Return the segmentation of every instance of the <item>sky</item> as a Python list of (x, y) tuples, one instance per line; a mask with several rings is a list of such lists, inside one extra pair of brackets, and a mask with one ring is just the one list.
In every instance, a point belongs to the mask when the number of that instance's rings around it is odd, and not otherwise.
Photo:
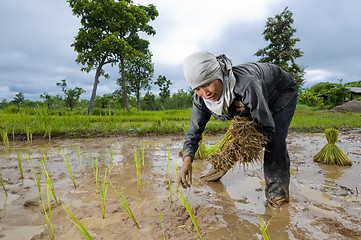
[[(209, 51), (216, 55), (225, 53), (231, 59), (234, 65), (256, 61), (260, 58), (253, 54), (268, 45), (262, 35), (267, 19), (281, 13), (287, 7), (293, 14), (294, 22), (292, 26), (297, 29), (295, 36), (301, 40), (295, 45), (304, 52), (304, 57), (296, 59), (296, 63), (305, 67), (305, 88), (310, 87), (319, 82), (337, 82), (340, 78), (344, 82), (361, 81), (361, 13), (361, 1), (357, 0), (340, 1), (318, 0), (228, 0), (221, 1), (208, 0), (134, 0), (135, 3), (145, 5), (154, 4), (159, 12), (158, 18), (150, 23), (157, 32), (155, 36), (145, 36), (150, 42), (155, 70), (153, 80), (162, 74), (172, 81), (171, 92), (174, 93), (181, 89), (188, 90), (189, 88), (184, 78), (182, 67), (184, 59), (195, 51)], [(86, 73), (80, 70), (82, 66), (75, 62), (77, 54), (71, 46), (80, 26), (80, 19), (72, 15), (72, 10), (65, 0), (0, 0), (0, 101), (11, 101), (17, 93), (23, 92), (25, 99), (40, 100), (40, 94), (46, 92), (50, 95), (62, 95), (61, 88), (55, 84), (65, 78), (69, 88), (82, 87), (86, 92), (80, 98), (90, 99), (95, 72)], [(110, 79), (100, 78), (97, 94), (101, 96), (110, 93), (119, 88), (115, 80), (120, 77), (117, 67), (106, 66), (104, 70), (110, 74)], [(154, 86), (153, 91), (157, 94), (158, 88)]]

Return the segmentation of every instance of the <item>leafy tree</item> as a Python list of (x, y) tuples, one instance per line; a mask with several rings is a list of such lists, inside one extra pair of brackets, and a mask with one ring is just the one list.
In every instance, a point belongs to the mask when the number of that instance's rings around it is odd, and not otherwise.
[(170, 90), (169, 88), (171, 84), (172, 84), (170, 80), (168, 80), (165, 76), (159, 75), (157, 80), (158, 81), (154, 82), (157, 86), (159, 86), (160, 91), (159, 95), (162, 103), (164, 104), (166, 101), (170, 96)]
[(296, 43), (301, 40), (298, 38), (294, 38), (293, 36), (296, 32), (296, 28), (293, 28), (292, 25), (294, 21), (292, 17), (293, 13), (286, 7), (281, 14), (276, 15), (274, 18), (270, 17), (267, 20), (264, 32), (262, 33), (266, 41), (270, 41), (270, 43), (267, 47), (258, 50), (255, 54), (256, 56), (263, 57), (258, 61), (272, 63), (279, 66), (285, 70), (289, 73), (294, 77), (298, 84), (299, 88), (304, 84), (304, 67), (299, 65), (295, 63), (295, 59), (303, 56), (303, 52), (299, 48), (295, 48)]
[(140, 54), (133, 58), (125, 62), (125, 73), (126, 79), (128, 86), (129, 91), (135, 94), (137, 103), (137, 109), (140, 110), (140, 91), (144, 89), (145, 90), (149, 90), (150, 88), (154, 70), (154, 66), (151, 60), (152, 55), (149, 51), (147, 54)]
[(48, 108), (50, 107), (52, 99), (52, 98), (45, 90), (45, 92), (40, 94), (40, 98), (44, 99), (46, 103)]
[(142, 100), (144, 100), (141, 102), (143, 102), (145, 106), (144, 107), (145, 110), (156, 110), (156, 98), (154, 94), (148, 90)]
[(354, 81), (352, 82), (348, 82), (344, 84), (344, 86), (349, 87), (361, 87), (361, 81)]
[(73, 89), (67, 89), (67, 84), (65, 79), (64, 79), (60, 81), (62, 82), (60, 83), (56, 83), (57, 86), (60, 86), (65, 96), (64, 100), (65, 104), (71, 109), (71, 112), (78, 101), (81, 94), (86, 92), (81, 88), (77, 87)]
[(21, 92), (20, 92), (16, 94), (13, 100), (13, 101), (18, 107), (18, 109), (20, 109), (20, 105), (25, 102), (25, 98), (23, 93)]
[[(91, 112), (95, 98), (100, 75), (109, 78), (109, 75), (103, 71), (103, 66), (107, 64), (116, 65), (119, 61), (123, 67), (124, 61), (134, 54), (138, 49), (135, 48), (139, 45), (148, 46), (149, 42), (139, 38), (138, 32), (144, 32), (149, 35), (155, 35), (155, 30), (147, 23), (151, 20), (153, 20), (159, 15), (154, 5), (143, 6), (141, 5), (135, 6), (131, 0), (122, 0), (118, 1), (112, 0), (67, 0), (73, 10), (73, 14), (81, 18), (81, 23), (83, 27), (79, 29), (79, 31), (72, 46), (78, 54), (76, 62), (86, 66), (80, 69), (89, 73), (94, 67), (96, 70), (92, 93), (88, 108), (88, 114)], [(128, 108), (126, 85), (123, 84), (123, 96), (125, 108)], [(123, 69), (122, 72), (122, 78), (125, 83), (125, 77)]]

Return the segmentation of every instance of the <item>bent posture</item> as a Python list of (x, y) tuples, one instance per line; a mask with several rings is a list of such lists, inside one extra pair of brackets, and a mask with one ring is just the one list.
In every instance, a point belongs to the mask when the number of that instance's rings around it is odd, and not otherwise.
[[(212, 115), (217, 119), (224, 121), (232, 120), (235, 115), (245, 116), (257, 123), (257, 129), (265, 136), (264, 173), (266, 186), (265, 193), (267, 200), (270, 204), (280, 205), (289, 201), (290, 161), (286, 145), (286, 140), (288, 129), (296, 107), (297, 97), (297, 83), (290, 75), (278, 66), (266, 63), (250, 63), (233, 66), (230, 60), (223, 54), (216, 57), (208, 52), (196, 52), (184, 60), (184, 74), (188, 83), (194, 91), (190, 127), (186, 133), (183, 149), (183, 164), (179, 172), (178, 182), (185, 188), (190, 187), (192, 180), (192, 164), (194, 156), (206, 125)], [(213, 181), (218, 180), (226, 173), (213, 168), (203, 177), (207, 181)]]

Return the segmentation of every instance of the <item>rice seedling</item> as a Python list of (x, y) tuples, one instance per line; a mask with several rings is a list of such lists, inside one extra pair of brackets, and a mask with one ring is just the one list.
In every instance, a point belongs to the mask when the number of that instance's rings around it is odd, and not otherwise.
[(262, 134), (256, 130), (254, 122), (250, 121), (246, 118), (242, 118), (237, 115), (232, 121), (230, 126), (225, 135), (221, 141), (219, 145), (214, 146), (210, 146), (207, 150), (208, 157), (207, 161), (209, 161), (215, 169), (220, 169), (226, 172), (231, 168), (237, 163), (246, 165), (247, 164), (256, 162), (261, 161), (262, 157), (262, 145), (264, 138)]
[(0, 183), (7, 197), (7, 194), (8, 196), (7, 191), (4, 183), (1, 172), (0, 175)]
[(138, 157), (136, 148), (134, 146), (134, 159), (136, 167), (137, 173), (138, 188), (138, 192), (140, 192), (141, 184), (141, 177), (140, 166), (141, 168), (140, 163), (140, 159)]
[(98, 193), (98, 180), (99, 170), (98, 159), (96, 156), (95, 161), (96, 162), (94, 167), (94, 162), (92, 159), (92, 166), (95, 178), (96, 189), (96, 193)]
[(39, 196), (42, 202), (41, 186), (40, 178), (38, 173), (35, 167), (35, 165), (32, 159), (31, 161), (29, 156), (27, 156), (27, 159), (33, 173), (35, 181), (36, 181), (37, 188), (38, 190)]
[(145, 146), (144, 139), (141, 145), (141, 151), (142, 165), (144, 166), (145, 151)]
[(189, 214), (193, 224), (197, 232), (199, 238), (202, 240), (202, 239), (197, 223), (194, 215), (188, 200), (186, 196), (185, 198), (182, 193), (177, 186), (177, 190), (176, 194), (186, 209), (188, 213)]
[(52, 177), (51, 172), (47, 164), (46, 163), (46, 159), (44, 153), (43, 155), (43, 159), (41, 163), (40, 162), (40, 166), (42, 170), (43, 174), (45, 178), (45, 180), (50, 189), (55, 202), (58, 213), (60, 213), (59, 207), (59, 203), (55, 192), (55, 189)]
[(72, 180), (74, 187), (75, 188), (76, 188), (76, 184), (75, 183), (74, 178), (69, 162), (67, 157), (65, 153), (64, 155), (63, 151), (61, 154), (63, 158), (63, 159), (65, 162), (67, 166)]
[(107, 192), (108, 187), (107, 180), (107, 171), (106, 169), (105, 173), (102, 183), (102, 189), (101, 193), (102, 201), (102, 217), (104, 220), (105, 216), (105, 199)]
[(75, 147), (77, 154), (81, 170), (82, 174), (84, 173), (83, 170), (83, 160), (81, 156), (80, 152), (77, 146), (75, 144)]
[(22, 165), (21, 157), (18, 151), (17, 153), (17, 157), (19, 170), (21, 177), (19, 178), (24, 179)]
[(270, 240), (270, 236), (268, 230), (268, 226), (271, 220), (270, 220), (266, 223), (260, 215), (258, 215), (259, 217), (259, 225), (261, 229), (263, 240)]
[(166, 171), (168, 178), (168, 185), (170, 197), (170, 201), (172, 204), (172, 189), (173, 191), (172, 184), (172, 177), (170, 169), (170, 148), (168, 148), (168, 154), (167, 158)]
[(327, 164), (336, 165), (346, 166), (350, 166), (353, 164), (352, 163), (347, 157), (335, 144), (338, 139), (339, 130), (335, 129), (325, 129), (325, 135), (328, 143), (314, 156), (314, 161)]
[(44, 202), (42, 197), (40, 198), (41, 200), (42, 212), (45, 222), (45, 224), (43, 224), (44, 227), (47, 231), (50, 238), (50, 239), (54, 240), (55, 239), (55, 235), (54, 231), (52, 214), (50, 196), (49, 190), (49, 186), (47, 183), (46, 186), (47, 200), (48, 206), (48, 210), (47, 212), (46, 206)]
[(70, 220), (72, 221), (75, 226), (77, 231), (84, 237), (88, 240), (93, 240), (93, 238), (89, 233), (87, 230), (76, 217), (71, 211), (67, 209), (63, 203), (62, 204), (65, 210), (68, 214), (70, 216)]
[(28, 145), (29, 143), (31, 146), (32, 142), (32, 133), (29, 126), (28, 128), (27, 126), (26, 131)]
[(123, 190), (119, 183), (119, 185), (121, 192), (121, 196), (110, 181), (109, 182), (110, 184), (116, 194), (117, 195), (120, 202), (122, 206), (126, 211), (131, 218), (138, 229), (140, 229), (140, 228), (131, 210), (127, 201)]
[(161, 225), (163, 237), (163, 240), (165, 240), (165, 234), (163, 224), (161, 212), (160, 210), (159, 213), (160, 221)]
[(6, 130), (3, 130), (1, 133), (1, 134), (3, 141), (4, 145), (7, 147), (9, 147), (10, 146), (8, 136), (8, 134)]
[(51, 126), (49, 126), (45, 129), (43, 139), (45, 139), (46, 135), (48, 135), (48, 139), (51, 140)]
[(114, 165), (113, 160), (114, 158), (113, 151), (111, 148), (110, 151), (109, 149), (107, 153), (108, 157), (109, 173), (110, 174), (112, 170)]

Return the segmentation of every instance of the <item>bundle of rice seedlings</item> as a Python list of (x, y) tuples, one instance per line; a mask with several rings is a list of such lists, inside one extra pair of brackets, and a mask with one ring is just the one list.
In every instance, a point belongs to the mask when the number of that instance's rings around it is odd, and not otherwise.
[(213, 168), (222, 170), (227, 171), (233, 167), (237, 162), (241, 164), (247, 164), (256, 162), (261, 161), (262, 157), (262, 145), (264, 137), (261, 133), (257, 131), (255, 127), (255, 123), (251, 121), (244, 117), (235, 116), (229, 128), (220, 143), (215, 146), (210, 146), (207, 150), (209, 157), (207, 160), (212, 164)]
[(338, 138), (339, 131), (336, 129), (325, 129), (325, 134), (328, 144), (325, 145), (314, 157), (314, 161), (318, 162), (333, 165), (350, 166), (353, 164), (352, 163), (347, 157), (335, 144), (337, 142)]

